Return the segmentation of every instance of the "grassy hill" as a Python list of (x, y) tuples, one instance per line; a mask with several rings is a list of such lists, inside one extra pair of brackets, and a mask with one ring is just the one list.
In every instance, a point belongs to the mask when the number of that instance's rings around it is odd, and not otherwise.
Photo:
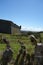
[[(18, 36), (6, 34), (0, 34), (0, 38), (1, 40), (1, 36), (4, 36), (9, 40), (10, 44), (11, 47), (14, 53), (13, 54), (13, 59), (16, 59), (16, 57), (20, 48), (20, 43), (19, 45), (18, 40), (22, 41), (25, 45), (27, 50), (30, 55), (34, 52), (34, 46), (31, 45), (31, 40), (30, 42), (29, 36)], [(0, 40), (0, 57), (1, 59), (1, 56), (6, 47), (6, 44), (2, 43), (1, 42)], [(39, 33), (41, 34), (42, 43), (43, 41), (43, 33)]]
[[(14, 52), (13, 57), (15, 59), (18, 52), (20, 48), (20, 43), (19, 45), (18, 40), (22, 41), (25, 45), (27, 47), (25, 48), (29, 50), (29, 53), (33, 52), (32, 51), (32, 46), (30, 40), (28, 36), (17, 36), (5, 34), (0, 34), (3, 36), (4, 36), (9, 40), (10, 44), (11, 47)], [(4, 51), (6, 47), (6, 44), (0, 42), (0, 51)]]

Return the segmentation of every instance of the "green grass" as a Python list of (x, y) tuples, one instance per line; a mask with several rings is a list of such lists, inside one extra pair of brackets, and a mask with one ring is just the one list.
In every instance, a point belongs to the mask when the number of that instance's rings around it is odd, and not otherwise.
[[(3, 36), (7, 36), (5, 37), (9, 40), (10, 44), (11, 47), (14, 53), (13, 54), (13, 59), (15, 59), (17, 55), (20, 48), (20, 44), (18, 43), (18, 39), (22, 41), (25, 45), (27, 50), (30, 55), (34, 52), (34, 46), (31, 45), (31, 42), (28, 36), (17, 36), (5, 34), (0, 34)], [(6, 47), (6, 44), (1, 44), (1, 41), (0, 44), (0, 51), (4, 51)], [(41, 34), (42, 40), (43, 42), (43, 34)], [(1, 55), (0, 54), (0, 56), (1, 56)]]
[[(20, 44), (18, 42), (18, 38), (20, 40), (25, 44), (26, 48), (30, 54), (32, 53), (33, 49), (32, 45), (31, 44), (30, 40), (28, 36), (19, 36), (7, 35), (5, 34), (2, 36), (6, 35), (6, 38), (9, 40), (10, 44), (11, 47), (14, 53), (13, 54), (13, 58), (15, 59), (17, 55), (20, 48)], [(6, 45), (5, 44), (1, 44), (0, 42), (0, 51), (4, 51), (6, 47)]]

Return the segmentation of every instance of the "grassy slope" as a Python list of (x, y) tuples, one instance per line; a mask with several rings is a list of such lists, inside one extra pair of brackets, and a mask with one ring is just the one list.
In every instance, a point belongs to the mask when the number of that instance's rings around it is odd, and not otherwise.
[[(20, 45), (17, 40), (19, 39), (19, 40), (23, 41), (24, 45), (25, 43), (26, 48), (30, 54), (32, 53), (34, 48), (31, 44), (30, 40), (28, 36), (16, 36), (10, 35), (2, 34), (2, 36), (6, 36), (6, 38), (10, 41), (10, 45), (14, 53), (13, 54), (13, 58), (15, 59), (20, 48)], [(5, 44), (0, 44), (0, 51), (4, 51), (6, 46)], [(43, 41), (43, 34), (41, 34), (42, 39)], [(1, 53), (0, 55), (1, 57)], [(0, 43), (1, 43), (1, 42), (0, 41)]]

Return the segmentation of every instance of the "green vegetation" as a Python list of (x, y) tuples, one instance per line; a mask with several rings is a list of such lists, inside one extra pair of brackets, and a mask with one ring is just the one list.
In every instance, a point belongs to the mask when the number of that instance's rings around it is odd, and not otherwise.
[[(4, 36), (9, 40), (10, 44), (11, 47), (14, 53), (13, 55), (13, 59), (15, 59), (17, 55), (20, 48), (20, 44), (18, 43), (18, 39), (24, 43), (26, 47), (27, 50), (30, 54), (34, 52), (34, 46), (31, 45), (31, 40), (30, 42), (29, 36), (17, 36), (6, 34), (0, 34), (1, 35), (0, 38), (1, 40), (1, 36)], [(6, 47), (6, 44), (3, 43), (3, 44), (0, 42), (0, 54), (1, 52), (2, 51), (4, 51)], [(42, 40), (43, 42), (43, 33), (41, 33)], [(0, 59), (1, 58), (1, 54), (0, 55)]]

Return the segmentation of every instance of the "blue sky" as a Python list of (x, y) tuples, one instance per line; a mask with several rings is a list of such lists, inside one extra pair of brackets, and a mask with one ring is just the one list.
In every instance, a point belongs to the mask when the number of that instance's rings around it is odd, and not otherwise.
[(37, 31), (43, 31), (43, 0), (0, 0), (0, 19), (10, 20), (17, 24), (17, 25), (21, 25), (22, 26), (22, 30), (26, 30)]

